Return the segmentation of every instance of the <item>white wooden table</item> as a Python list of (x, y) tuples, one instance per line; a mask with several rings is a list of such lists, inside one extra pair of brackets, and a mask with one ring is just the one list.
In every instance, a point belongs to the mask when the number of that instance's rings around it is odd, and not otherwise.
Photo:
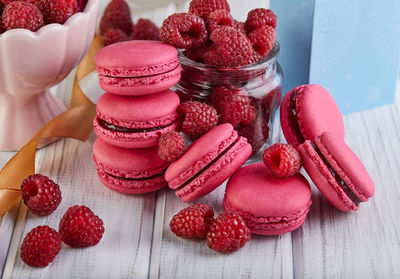
[[(312, 205), (307, 219), (301, 228), (291, 233), (273, 237), (253, 236), (251, 241), (238, 252), (228, 255), (219, 254), (209, 249), (204, 242), (183, 240), (176, 237), (169, 231), (169, 221), (176, 212), (187, 206), (176, 198), (173, 192), (166, 189), (151, 194), (132, 196), (122, 195), (111, 191), (102, 185), (97, 177), (92, 157), (92, 144), (95, 138), (94, 134), (84, 143), (70, 139), (63, 139), (39, 151), (37, 155), (37, 172), (49, 176), (61, 186), (63, 199), (57, 210), (49, 217), (37, 217), (17, 207), (3, 218), (0, 228), (0, 272), (3, 278), (323, 278), (400, 278), (400, 87), (398, 83), (396, 104), (367, 111), (344, 116), (347, 142), (359, 156), (375, 182), (376, 194), (369, 203), (362, 204), (357, 212), (342, 213), (332, 207), (313, 185)], [(49, 225), (57, 230), (59, 220), (67, 208), (76, 204), (88, 206), (104, 220), (106, 232), (98, 246), (84, 249), (74, 249), (64, 246), (52, 264), (44, 269), (31, 268), (22, 262), (19, 255), (19, 247), (24, 236), (33, 228), (39, 225)], [(222, 201), (225, 185), (223, 185), (200, 201), (212, 205), (218, 213), (222, 212)], [(72, 74), (54, 90), (59, 97), (68, 102), (72, 79)], [(14, 153), (3, 151), (0, 155), (1, 168)], [(284, 141), (282, 134), (278, 132), (274, 134), (274, 141)]]

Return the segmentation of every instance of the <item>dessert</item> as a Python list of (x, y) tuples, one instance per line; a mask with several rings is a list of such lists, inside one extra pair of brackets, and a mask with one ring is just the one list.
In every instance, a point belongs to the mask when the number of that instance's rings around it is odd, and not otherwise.
[(93, 157), (99, 178), (105, 186), (115, 191), (127, 194), (140, 194), (155, 191), (165, 187), (167, 183), (164, 178), (165, 171), (169, 164), (158, 156), (157, 146), (145, 148), (122, 148), (107, 144), (98, 138), (93, 145)]
[(344, 126), (341, 113), (334, 99), (327, 90), (319, 85), (313, 84), (309, 85), (303, 85), (299, 86), (287, 93), (284, 97), (281, 105), (280, 118), (283, 133), (288, 143), (296, 147), (306, 140), (314, 140), (315, 137), (326, 131), (332, 131), (339, 139), (344, 140)]
[(154, 94), (134, 97), (117, 95), (105, 93), (101, 96), (96, 107), (97, 115), (94, 121), (94, 127), (96, 135), (107, 143), (118, 146), (128, 148), (140, 148), (152, 146), (156, 146), (161, 135), (168, 132), (177, 130), (178, 126), (178, 116), (177, 109), (179, 105), (179, 97), (172, 91), (167, 90)]
[(127, 95), (134, 96), (151, 94), (165, 90), (176, 84), (180, 78), (181, 69), (177, 55), (177, 50), (173, 47), (164, 43), (153, 41), (136, 40), (124, 42), (107, 46), (98, 52), (95, 57), (96, 70), (99, 75), (100, 83), (101, 88), (110, 93), (122, 95)]
[(204, 196), (212, 191), (238, 170), (249, 157), (251, 153), (251, 147), (243, 137), (238, 137), (237, 133), (230, 124), (223, 124), (213, 128), (207, 133), (192, 143), (187, 151), (176, 161), (169, 166), (165, 174), (165, 178), (170, 188), (175, 190), (175, 195), (184, 202), (192, 202)]
[(303, 160), (304, 167), (312, 180), (321, 192), (329, 201), (333, 205), (340, 210), (344, 211), (357, 210), (360, 202), (365, 202), (374, 195), (374, 184), (365, 168), (356, 155), (346, 144), (343, 140), (337, 137), (337, 135), (331, 132), (326, 132), (312, 140), (307, 140), (298, 147)]
[(287, 178), (280, 178), (270, 175), (267, 169), (263, 163), (255, 163), (239, 169), (229, 180), (227, 184), (223, 205), (225, 212), (236, 214), (242, 217), (253, 234), (266, 235), (276, 235), (286, 233), (297, 229), (305, 220), (311, 204), (311, 190), (309, 184), (305, 178), (300, 174)]

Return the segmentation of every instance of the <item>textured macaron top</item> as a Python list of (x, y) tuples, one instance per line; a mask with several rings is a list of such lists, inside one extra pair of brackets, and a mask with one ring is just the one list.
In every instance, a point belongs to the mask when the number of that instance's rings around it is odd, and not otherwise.
[[(156, 121), (169, 116), (173, 119), (177, 119), (177, 109), (180, 101), (178, 95), (174, 92), (170, 90), (166, 90), (159, 93), (148, 95), (134, 97), (117, 95), (108, 93), (105, 93), (100, 97), (96, 108), (98, 117), (105, 121), (118, 125), (119, 122), (137, 122)], [(119, 123), (122, 126), (127, 126), (123, 123)]]
[(130, 41), (113, 44), (103, 48), (95, 56), (96, 71), (101, 75), (115, 77), (137, 77), (150, 76), (165, 73), (180, 67), (180, 66), (176, 49), (170, 45), (157, 41), (132, 40)]
[[(282, 103), (281, 114), (281, 121), (284, 134), (289, 143), (293, 144), (296, 146), (304, 142), (298, 139), (297, 133), (300, 132), (303, 138), (312, 140), (321, 134), (325, 131), (330, 131), (335, 132), (336, 136), (341, 139), (344, 139), (344, 126), (341, 113), (333, 97), (326, 89), (319, 85), (315, 84), (303, 85), (297, 87), (286, 94)], [(296, 113), (297, 123), (294, 123), (291, 113)], [(294, 108), (291, 106), (294, 102)]]
[(124, 174), (128, 173), (135, 174), (136, 177), (144, 177), (161, 172), (167, 167), (169, 163), (161, 159), (158, 154), (158, 148), (157, 146), (146, 148), (124, 148), (118, 147), (108, 144), (98, 138), (93, 145), (93, 157), (97, 164), (101, 164), (104, 170), (110, 169), (111, 174), (115, 175), (118, 173)]
[(297, 217), (307, 211), (311, 203), (311, 192), (309, 184), (305, 178), (300, 174), (287, 178), (279, 178), (269, 175), (264, 163), (256, 163), (244, 167), (238, 170), (228, 181), (225, 194), (225, 202), (233, 209), (242, 211), (255, 217), (270, 218), (272, 223), (282, 219), (289, 220)]
[(173, 162), (167, 170), (165, 176), (166, 180), (169, 182), (188, 171), (190, 169), (190, 174), (195, 174), (215, 159), (218, 155), (232, 144), (238, 137), (237, 133), (233, 128), (231, 124), (226, 123), (216, 126), (207, 133), (192, 143), (187, 151), (177, 161)]
[(348, 146), (343, 140), (338, 139), (336, 135), (330, 132), (326, 132), (315, 139), (315, 143), (318, 148), (330, 165), (358, 198), (364, 202), (374, 195), (375, 188), (374, 183), (364, 166), (357, 156)]

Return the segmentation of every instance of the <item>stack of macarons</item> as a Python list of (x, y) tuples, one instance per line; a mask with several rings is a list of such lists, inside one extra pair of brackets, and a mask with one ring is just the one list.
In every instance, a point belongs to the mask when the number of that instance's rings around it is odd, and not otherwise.
[(97, 114), (94, 120), (94, 129), (98, 138), (93, 145), (93, 157), (99, 177), (103, 184), (111, 189), (122, 193), (133, 194), (145, 193), (157, 190), (167, 185), (164, 175), (169, 163), (160, 158), (157, 151), (158, 140), (162, 134), (179, 129), (177, 109), (180, 103), (178, 95), (169, 89), (179, 81), (181, 70), (176, 49), (169, 45), (156, 41), (148, 41), (134, 40), (110, 45), (99, 51), (95, 58), (96, 70), (99, 75), (100, 85), (105, 92), (98, 101), (96, 109)]

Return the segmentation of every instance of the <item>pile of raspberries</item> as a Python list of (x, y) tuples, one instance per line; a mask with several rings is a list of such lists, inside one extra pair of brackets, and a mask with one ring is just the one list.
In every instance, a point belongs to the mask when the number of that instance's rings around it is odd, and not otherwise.
[(100, 35), (104, 36), (105, 45), (107, 45), (130, 40), (159, 40), (159, 29), (150, 19), (139, 19), (135, 25), (132, 21), (131, 12), (129, 7), (125, 0), (112, 0), (106, 8), (100, 22)]
[(75, 0), (19, 0), (15, 1), (11, 0), (0, 0), (0, 34), (8, 30), (21, 28), (35, 32), (43, 26), (48, 24), (55, 23), (63, 24), (75, 13), (82, 10), (85, 4), (82, 0), (79, 1)]
[(220, 68), (233, 68), (254, 63), (262, 59), (268, 54), (275, 44), (276, 34), (277, 17), (271, 10), (260, 8), (250, 11), (245, 22), (240, 22), (231, 17), (229, 5), (226, 0), (192, 0), (189, 9), (189, 13), (175, 13), (165, 19), (160, 30), (160, 36), (161, 40), (178, 48), (185, 49), (184, 54), (194, 61), (211, 65)]

